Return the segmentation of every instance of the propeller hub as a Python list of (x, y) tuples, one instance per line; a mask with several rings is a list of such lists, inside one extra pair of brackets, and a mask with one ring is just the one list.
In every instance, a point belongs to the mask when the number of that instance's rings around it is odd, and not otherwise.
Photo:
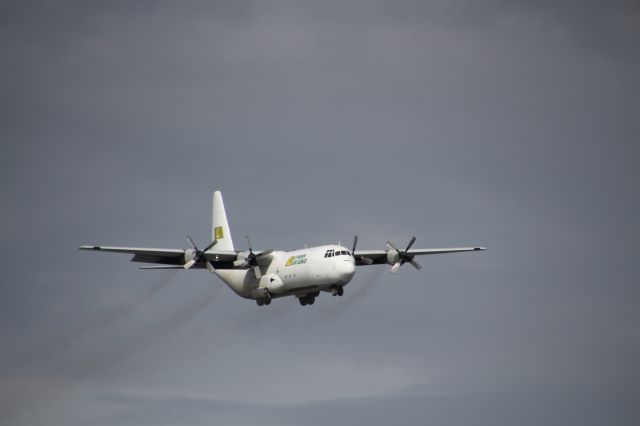
[(199, 257), (196, 249), (186, 249), (185, 252), (184, 256), (185, 262), (188, 262), (193, 260), (197, 260), (198, 258)]
[(388, 250), (387, 251), (387, 263), (391, 265), (392, 265), (398, 262), (400, 258), (399, 253), (398, 251), (392, 248)]
[(186, 269), (190, 269), (194, 264), (204, 262), (207, 269), (211, 272), (213, 272), (214, 268), (212, 264), (205, 257), (204, 253), (214, 246), (217, 242), (217, 240), (213, 240), (204, 250), (199, 250), (195, 243), (191, 237), (187, 236), (186, 238), (192, 247), (191, 249), (186, 249), (184, 256), (185, 260), (184, 267)]
[(392, 265), (391, 272), (394, 273), (405, 263), (408, 262), (412, 264), (416, 269), (420, 269), (420, 265), (419, 265), (413, 260), (413, 256), (408, 253), (408, 252), (417, 239), (413, 236), (407, 246), (404, 250), (400, 250), (394, 245), (391, 242), (387, 241), (387, 262)]

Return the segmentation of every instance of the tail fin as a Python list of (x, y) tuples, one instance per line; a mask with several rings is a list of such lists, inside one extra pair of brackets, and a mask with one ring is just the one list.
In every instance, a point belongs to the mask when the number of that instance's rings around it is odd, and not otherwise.
[(217, 240), (216, 249), (233, 251), (234, 249), (233, 243), (226, 215), (221, 193), (220, 191), (215, 191), (213, 195), (212, 231), (213, 235), (213, 239)]

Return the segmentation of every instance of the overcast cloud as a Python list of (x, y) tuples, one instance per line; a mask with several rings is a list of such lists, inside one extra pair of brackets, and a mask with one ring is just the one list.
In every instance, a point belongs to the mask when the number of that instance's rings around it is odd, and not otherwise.
[[(640, 292), (637, 267), (640, 106), (640, 7), (633, 1), (282, 1), (152, 2), (0, 1), (0, 234), (3, 277), (0, 281), (0, 420), (3, 425), (347, 424), (522, 425), (640, 425)], [(386, 239), (404, 245), (415, 234), (420, 247), (486, 245), (488, 252), (423, 258), (421, 272), (408, 267), (391, 276), (384, 267), (361, 268), (341, 299), (321, 296), (314, 306), (300, 307), (294, 299), (280, 299), (264, 309), (240, 298), (204, 270), (170, 274), (138, 270), (127, 256), (79, 252), (82, 243), (186, 248), (185, 234), (205, 245), (209, 240), (212, 190), (222, 190), (237, 248), (247, 233), (257, 248), (291, 249), (360, 238), (359, 247), (383, 248)]]

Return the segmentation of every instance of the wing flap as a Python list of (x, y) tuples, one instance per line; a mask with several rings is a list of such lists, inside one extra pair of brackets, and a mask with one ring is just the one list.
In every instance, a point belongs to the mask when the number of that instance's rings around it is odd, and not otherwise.
[[(155, 263), (169, 265), (183, 265), (185, 261), (185, 250), (181, 249), (149, 248), (128, 247), (108, 246), (94, 246), (85, 245), (78, 249), (83, 250), (133, 254), (132, 262), (149, 263)], [(209, 250), (204, 254), (207, 259), (214, 262), (223, 262), (236, 260), (238, 252), (225, 250)]]

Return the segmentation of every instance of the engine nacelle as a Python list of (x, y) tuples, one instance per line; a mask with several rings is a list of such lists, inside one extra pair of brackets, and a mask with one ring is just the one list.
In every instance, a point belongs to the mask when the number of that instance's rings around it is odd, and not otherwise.
[(239, 252), (237, 256), (237, 259), (233, 262), (234, 266), (238, 266), (247, 267), (249, 266), (248, 260), (249, 252)]
[(197, 254), (195, 249), (186, 249), (184, 255), (185, 263), (195, 260)]
[(387, 262), (389, 265), (393, 265), (397, 263), (399, 260), (399, 252), (394, 249), (390, 249), (388, 250), (387, 251)]

